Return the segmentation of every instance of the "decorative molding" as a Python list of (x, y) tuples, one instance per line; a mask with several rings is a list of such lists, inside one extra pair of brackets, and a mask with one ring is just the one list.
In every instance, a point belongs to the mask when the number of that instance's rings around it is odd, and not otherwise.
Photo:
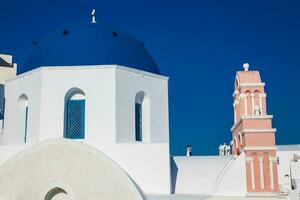
[(277, 150), (277, 147), (273, 146), (255, 146), (253, 147), (244, 147), (244, 150), (247, 151), (266, 151), (273, 150)]
[(253, 157), (252, 160), (250, 163), (250, 168), (251, 172), (250, 170), (251, 176), (251, 182), (252, 190), (255, 190), (255, 176), (254, 172), (255, 174), (254, 170)]
[(272, 119), (273, 117), (273, 115), (260, 115), (256, 116), (242, 116), (242, 119)]
[(247, 97), (247, 94), (243, 93), (242, 94), (241, 92), (240, 97), (243, 98)]
[(240, 87), (258, 87), (265, 86), (265, 83), (261, 82), (263, 83), (241, 83), (237, 86)]
[(270, 158), (269, 165), (270, 181), (271, 190), (274, 190), (275, 186), (274, 181), (274, 172), (273, 174), (274, 162), (273, 163), (272, 158)]
[(269, 129), (242, 129), (241, 132), (244, 133), (264, 133), (275, 132), (278, 130), (276, 128), (273, 128)]
[(262, 97), (266, 97), (268, 95), (265, 93), (260, 93), (259, 96)]
[(263, 157), (259, 157), (259, 161), (260, 175), (260, 181), (261, 189), (264, 190), (264, 185), (265, 187), (264, 182), (264, 176), (263, 161)]

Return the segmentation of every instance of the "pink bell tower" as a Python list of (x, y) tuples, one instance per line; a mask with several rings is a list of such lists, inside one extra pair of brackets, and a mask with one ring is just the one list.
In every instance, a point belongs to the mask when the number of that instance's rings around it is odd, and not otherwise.
[(243, 66), (245, 71), (238, 71), (236, 75), (235, 84), (235, 89), (233, 95), (234, 101), (233, 105), (234, 109), (234, 126), (231, 128), (233, 141), (233, 155), (236, 157), (242, 153), (245, 153), (247, 189), (248, 193), (254, 195), (262, 193), (273, 195), (277, 193), (279, 189), (278, 186), (278, 180), (277, 163), (276, 150), (275, 135), (276, 129), (272, 128), (272, 120), (273, 116), (267, 114), (266, 105), (266, 94), (264, 90), (265, 83), (262, 82), (258, 71), (249, 71), (249, 64), (246, 62)]

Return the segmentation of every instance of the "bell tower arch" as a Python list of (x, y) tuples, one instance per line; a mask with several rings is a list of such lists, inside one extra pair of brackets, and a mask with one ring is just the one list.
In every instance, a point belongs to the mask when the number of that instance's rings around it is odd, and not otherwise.
[(267, 114), (266, 103), (266, 95), (264, 87), (266, 85), (261, 80), (260, 73), (257, 71), (249, 71), (249, 64), (245, 63), (243, 66), (245, 71), (239, 71), (236, 73), (235, 88), (233, 95), (234, 101), (233, 105), (234, 109), (234, 126), (231, 128), (233, 141), (233, 154), (236, 158), (239, 154), (244, 153), (246, 157), (246, 170), (247, 190), (249, 194), (255, 194), (263, 192), (272, 194), (278, 192), (278, 176), (276, 158), (276, 150), (275, 135), (276, 129), (272, 128), (272, 120), (273, 116)]

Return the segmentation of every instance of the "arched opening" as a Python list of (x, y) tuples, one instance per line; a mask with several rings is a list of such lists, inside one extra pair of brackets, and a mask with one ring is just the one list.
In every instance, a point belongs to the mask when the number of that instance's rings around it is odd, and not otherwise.
[(253, 159), (253, 169), (254, 167), (253, 175), (250, 176), (253, 176), (254, 186), (255, 184), (255, 190), (258, 191), (261, 189), (261, 178), (260, 180), (261, 173), (260, 168), (259, 155), (255, 153), (254, 152), (251, 156)]
[(236, 76), (235, 83), (235, 90), (236, 90), (240, 89), (238, 88), (239, 86), (239, 82), (240, 84), (238, 77), (239, 76)]
[(18, 102), (18, 126), (17, 126), (19, 130), (19, 134), (23, 136), (23, 142), (26, 143), (28, 142), (28, 120), (29, 108), (29, 104), (28, 97), (24, 94), (23, 94), (19, 97)]
[(254, 115), (256, 116), (260, 116), (261, 114), (261, 108), (257, 105), (255, 105), (254, 108)]
[(84, 139), (85, 137), (85, 94), (81, 89), (77, 88), (72, 88), (66, 93), (65, 97), (64, 106), (65, 106), (64, 113), (64, 137), (70, 139)]
[(264, 189), (267, 191), (271, 191), (272, 186), (270, 185), (274, 183), (270, 183), (273, 182), (275, 182), (271, 180), (271, 176), (272, 176), (274, 175), (270, 173), (274, 170), (269, 169), (273, 166), (270, 166), (270, 162), (271, 156), (269, 153), (264, 153), (263, 158), (263, 165), (264, 181)]
[(238, 150), (238, 143), (237, 138), (238, 137), (234, 136), (233, 143), (233, 154), (235, 155), (239, 155)]
[(261, 106), (260, 92), (257, 90), (255, 90), (254, 93), (254, 109), (253, 107), (254, 111), (254, 115), (257, 116), (261, 115), (262, 107), (261, 109), (262, 104)]
[(57, 187), (56, 187), (52, 189), (46, 194), (45, 199), (46, 200), (65, 200), (63, 199), (67, 200), (68, 198), (67, 192), (61, 188)]
[(241, 149), (243, 146), (243, 140), (242, 133), (240, 131), (238, 135), (239, 137), (239, 143)]
[(135, 141), (139, 141), (148, 142), (150, 141), (150, 102), (149, 98), (145, 93), (141, 91), (142, 92), (138, 92), (135, 97)]
[(246, 97), (246, 103), (247, 103), (246, 107), (247, 111), (246, 113), (248, 113), (245, 115), (250, 115), (252, 112), (252, 106), (251, 101), (252, 103), (251, 95), (251, 91), (247, 90), (245, 93), (246, 95), (245, 99)]

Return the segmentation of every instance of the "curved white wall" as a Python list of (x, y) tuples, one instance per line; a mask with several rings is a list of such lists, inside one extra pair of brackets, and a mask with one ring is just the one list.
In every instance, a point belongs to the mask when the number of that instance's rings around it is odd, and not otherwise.
[(62, 188), (70, 199), (88, 199), (133, 200), (142, 200), (143, 198), (130, 178), (119, 166), (101, 152), (82, 143), (64, 140), (53, 140), (44, 142), (29, 148), (15, 156), (3, 164), (0, 168), (0, 198), (9, 199), (8, 198), (30, 200), (34, 199), (44, 200), (47, 193), (57, 187)]
[(231, 161), (231, 157), (211, 156), (195, 156), (187, 157), (184, 156), (180, 157), (173, 157), (174, 162), (175, 166), (172, 166), (172, 178), (175, 183), (175, 193), (180, 194), (191, 194), (206, 195), (210, 195), (215, 183), (217, 180), (219, 175), (222, 171), (225, 166)]

